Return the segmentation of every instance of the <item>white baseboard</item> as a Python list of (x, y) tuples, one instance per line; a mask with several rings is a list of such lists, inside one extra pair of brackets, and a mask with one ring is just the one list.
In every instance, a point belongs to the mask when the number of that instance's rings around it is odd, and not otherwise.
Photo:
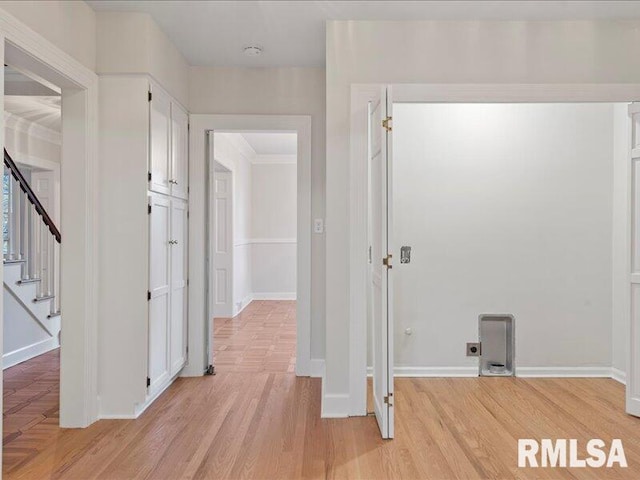
[(478, 377), (478, 367), (419, 367), (397, 366), (394, 369), (394, 376), (397, 377)]
[[(618, 369), (610, 367), (520, 367), (516, 366), (516, 376), (526, 378), (612, 378), (622, 383), (625, 383), (625, 373)], [(459, 377), (479, 377), (478, 367), (420, 367), (396, 366), (394, 369), (394, 377), (406, 377), (427, 378), (448, 377), (452, 378)], [(367, 375), (372, 376), (372, 371), (371, 367), (367, 367)]]
[(310, 377), (317, 378), (323, 378), (325, 371), (325, 359), (311, 359), (310, 368)]
[(297, 298), (296, 292), (269, 292), (267, 293), (252, 293), (252, 300), (296, 300)]
[(623, 371), (614, 367), (612, 367), (611, 372), (611, 378), (615, 380), (624, 385), (626, 385), (626, 373)]
[(612, 378), (612, 367), (520, 367), (516, 366), (516, 376), (527, 378), (551, 378), (555, 377), (562, 378), (578, 378), (582, 377), (591, 378)]
[(233, 318), (240, 314), (253, 300), (253, 296), (250, 294), (251, 295), (247, 295), (242, 301), (242, 307), (238, 309), (234, 303), (232, 318)]
[(8, 353), (5, 353), (2, 358), (3, 362), (3, 370), (50, 351), (59, 347), (58, 337), (55, 336)]
[(322, 379), (322, 385), (321, 414), (321, 418), (345, 418), (349, 416), (349, 401), (350, 399), (348, 394), (327, 394), (326, 391), (325, 377), (323, 374)]

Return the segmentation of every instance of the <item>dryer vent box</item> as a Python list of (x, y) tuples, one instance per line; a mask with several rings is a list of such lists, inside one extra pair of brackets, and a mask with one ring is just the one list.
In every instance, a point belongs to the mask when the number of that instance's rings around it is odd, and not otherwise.
[(485, 314), (479, 316), (479, 338), (481, 346), (479, 373), (480, 376), (515, 376), (515, 320), (512, 315), (504, 314)]

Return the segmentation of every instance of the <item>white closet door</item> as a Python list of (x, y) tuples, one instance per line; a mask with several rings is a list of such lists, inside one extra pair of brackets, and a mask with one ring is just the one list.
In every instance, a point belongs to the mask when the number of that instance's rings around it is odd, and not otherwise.
[(148, 342), (148, 394), (152, 396), (169, 378), (169, 344), (170, 280), (170, 247), (169, 243), (170, 225), (170, 202), (168, 198), (162, 195), (150, 194), (149, 233), (150, 254), (149, 263), (149, 287), (150, 297), (149, 301)]
[(186, 361), (186, 336), (187, 314), (187, 251), (188, 239), (187, 234), (188, 230), (187, 201), (172, 198), (171, 203), (171, 291), (170, 340), (170, 373), (172, 377), (183, 367)]
[(171, 103), (169, 97), (158, 88), (152, 90), (152, 99), (150, 103), (150, 165), (149, 170), (151, 177), (149, 184), (149, 189), (154, 192), (170, 194), (170, 154), (171, 132)]
[(176, 103), (171, 103), (172, 127), (172, 143), (171, 182), (171, 194), (175, 197), (186, 199), (188, 198), (188, 116)]
[(371, 105), (370, 114), (369, 164), (370, 172), (369, 178), (370, 220), (370, 247), (372, 263), (370, 277), (371, 309), (372, 341), (373, 391), (375, 415), (383, 438), (394, 438), (393, 360), (393, 328), (392, 309), (390, 305), (391, 293), (391, 249), (389, 244), (390, 204), (390, 187), (391, 183), (390, 172), (391, 137), (390, 132), (391, 108), (390, 93), (388, 104), (386, 90), (382, 88), (379, 99)]

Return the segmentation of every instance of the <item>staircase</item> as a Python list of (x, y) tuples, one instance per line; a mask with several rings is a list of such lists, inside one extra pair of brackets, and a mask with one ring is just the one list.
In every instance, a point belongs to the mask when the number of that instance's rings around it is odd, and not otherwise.
[[(9, 174), (3, 183), (3, 244), (5, 313), (10, 310), (15, 318), (10, 320), (15, 328), (26, 331), (35, 343), (18, 349), (23, 352), (9, 359), (5, 356), (4, 368), (10, 364), (25, 360), (31, 351), (33, 356), (58, 345), (61, 319), (59, 291), (59, 248), (62, 235), (5, 148), (4, 153), (5, 174)], [(5, 337), (9, 323), (5, 317)], [(35, 321), (37, 325), (25, 325), (31, 321)], [(16, 327), (16, 322), (23, 322)]]

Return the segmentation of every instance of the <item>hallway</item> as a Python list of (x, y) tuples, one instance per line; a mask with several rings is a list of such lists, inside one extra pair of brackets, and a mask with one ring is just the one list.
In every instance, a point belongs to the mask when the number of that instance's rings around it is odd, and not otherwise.
[(296, 337), (296, 301), (252, 301), (236, 318), (214, 318), (214, 362), (217, 373), (259, 373), (264, 372), (295, 373)]

